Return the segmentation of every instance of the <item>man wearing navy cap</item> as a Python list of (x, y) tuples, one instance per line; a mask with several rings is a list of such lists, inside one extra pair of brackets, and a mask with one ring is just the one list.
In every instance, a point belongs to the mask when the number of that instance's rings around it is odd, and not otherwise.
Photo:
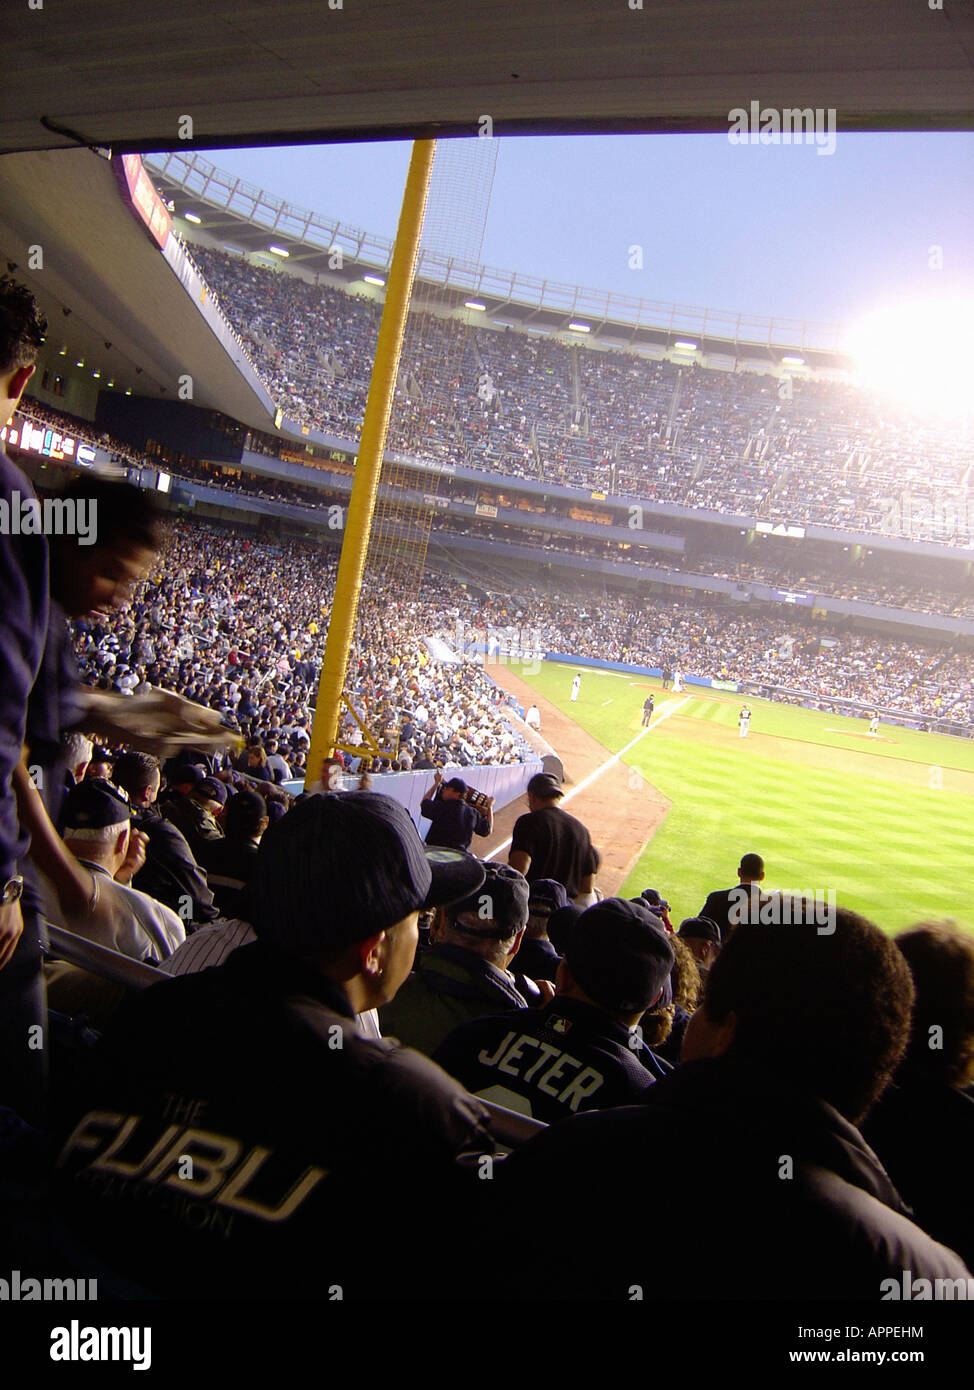
[(484, 1108), (429, 1060), (391, 1040), (363, 1037), (355, 1016), (392, 1000), (409, 973), (417, 943), (419, 910), (468, 896), (483, 880), (483, 868), (472, 857), (439, 849), (428, 856), (406, 811), (389, 798), (369, 793), (321, 794), (301, 800), (263, 839), (250, 891), (256, 943), (239, 947), (222, 965), (168, 981), (145, 992), (117, 1015), (98, 1052), (98, 1079), (77, 1122), (67, 1128), (59, 1164), (86, 1242), (144, 1288), (172, 1296), (306, 1298), (375, 1297), (377, 1259), (408, 1255), (411, 1269), (428, 1254), (433, 1275), (448, 1264), (437, 1247), (439, 1224), (420, 1234), (409, 1229), (420, 1187), (425, 1194), (423, 1218), (459, 1184), (458, 1157), (493, 1151)]
[(465, 851), (469, 849), (474, 834), (485, 838), (490, 834), (492, 826), (492, 814), (486, 816), (465, 801), (466, 783), (457, 776), (443, 783), (441, 775), (437, 770), (432, 786), (420, 806), (422, 816), (432, 822), (426, 836), (426, 843)]
[(535, 980), (555, 981), (561, 957), (548, 935), (548, 923), (552, 914), (567, 905), (568, 897), (563, 885), (552, 879), (537, 879), (530, 886), (529, 915), (524, 937), (518, 955), (518, 971)]
[(223, 839), (223, 832), (216, 818), (222, 814), (228, 795), (226, 784), (214, 777), (199, 776), (199, 769), (187, 768), (184, 774), (177, 774), (185, 779), (176, 785), (186, 787), (188, 794), (175, 794), (159, 806), (162, 814), (182, 832), (195, 858), (201, 862), (206, 843)]
[(569, 928), (564, 957), (558, 968), (555, 999), (542, 1009), (479, 1019), (454, 1030), (435, 1051), (434, 1059), (478, 1096), (550, 1123), (584, 1111), (638, 1103), (648, 1088), (669, 1070), (642, 1043), (636, 1027), (644, 1012), (657, 1000), (673, 966), (674, 954), (660, 921), (641, 905), (616, 898), (602, 900), (576, 917)]
[[(529, 1001), (509, 967), (518, 953), (528, 916), (528, 885), (521, 874), (504, 865), (488, 862), (482, 865), (486, 877), (475, 893), (437, 914), (430, 931), (430, 946), (419, 954), (415, 969), (394, 1001), (380, 1012), (382, 1031), (430, 1055), (443, 1038), (461, 1023), (502, 1011), (527, 1009)], [(535, 1003), (550, 997), (550, 989), (539, 995), (537, 984), (529, 982)]]
[(717, 924), (707, 917), (699, 916), (684, 919), (681, 923), (678, 934), (694, 955), (702, 983), (706, 981), (710, 968), (720, 952), (721, 944), (721, 932)]
[(114, 879), (129, 858), (131, 829), (128, 795), (105, 780), (87, 778), (68, 792), (64, 807), (65, 826), (63, 838), (67, 846), (91, 876), (92, 892), (86, 911), (76, 916), (51, 910), (51, 919), (88, 939), (144, 962), (155, 963), (167, 957), (185, 940), (185, 926), (179, 917), (169, 908), (148, 895)]

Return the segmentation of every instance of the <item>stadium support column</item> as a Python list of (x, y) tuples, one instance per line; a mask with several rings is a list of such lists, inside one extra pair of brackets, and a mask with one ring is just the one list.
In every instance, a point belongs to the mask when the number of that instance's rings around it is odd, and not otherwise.
[(329, 625), (307, 765), (306, 786), (318, 778), (322, 760), (332, 752), (338, 734), (341, 699), (357, 611), (385, 443), (435, 152), (435, 141), (416, 141), (413, 145), (387, 287), (350, 500)]

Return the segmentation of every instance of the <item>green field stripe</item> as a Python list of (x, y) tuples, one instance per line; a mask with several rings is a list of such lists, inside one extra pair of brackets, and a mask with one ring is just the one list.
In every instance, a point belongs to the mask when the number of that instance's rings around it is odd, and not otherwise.
[[(676, 716), (660, 721), (624, 759), (673, 804), (620, 891), (626, 897), (652, 885), (667, 894), (675, 919), (698, 912), (709, 890), (732, 884), (741, 853), (755, 850), (766, 858), (769, 886), (796, 889), (836, 888), (839, 901), (894, 932), (925, 918), (950, 918), (974, 930), (974, 906), (965, 868), (974, 831), (974, 742), (892, 729), (896, 744), (873, 744), (829, 729), (865, 730), (867, 721), (754, 700), (750, 738), (737, 738), (737, 697), (693, 693)], [(593, 671), (584, 672), (581, 699), (572, 706), (566, 668), (542, 662), (541, 669), (522, 677), (613, 753), (626, 745), (639, 728), (645, 689)], [(682, 698), (657, 689), (657, 715)], [(931, 786), (931, 769), (942, 768), (942, 787)], [(822, 761), (808, 755), (817, 746), (822, 749)], [(755, 736), (764, 733), (775, 737), (774, 745)]]

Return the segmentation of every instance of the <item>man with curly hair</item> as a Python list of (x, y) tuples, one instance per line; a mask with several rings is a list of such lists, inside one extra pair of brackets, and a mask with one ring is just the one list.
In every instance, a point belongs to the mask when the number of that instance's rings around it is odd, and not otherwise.
[[(543, 1200), (564, 1216), (521, 1256), (537, 1296), (630, 1299), (635, 1285), (643, 1296), (744, 1299), (882, 1299), (882, 1283), (911, 1269), (914, 1278), (969, 1278), (963, 1261), (920, 1229), (857, 1127), (888, 1083), (905, 1052), (914, 993), (904, 955), (878, 927), (846, 909), (837, 910), (835, 932), (820, 936), (813, 924), (740, 924), (711, 968), (703, 1004), (688, 1025), (679, 1068), (647, 1091), (641, 1105), (576, 1116), (530, 1140), (508, 1158), (494, 1187), (505, 1216), (531, 1243), (536, 1235), (523, 1218)], [(665, 1199), (676, 1174), (684, 1192), (711, 1192), (713, 1199), (698, 1207)], [(665, 1252), (665, 1278), (658, 1263), (648, 1252)]]

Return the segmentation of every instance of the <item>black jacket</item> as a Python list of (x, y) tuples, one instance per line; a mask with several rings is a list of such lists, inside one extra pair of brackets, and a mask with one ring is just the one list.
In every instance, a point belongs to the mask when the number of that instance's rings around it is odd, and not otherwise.
[(392, 1001), (379, 1011), (383, 1036), (397, 1037), (407, 1045), (431, 1055), (442, 1040), (462, 1023), (508, 1010), (528, 1008), (528, 1000), (518, 987), (512, 974), (491, 964), (475, 953), (454, 945), (442, 943), (420, 951), (413, 971)]
[(203, 924), (213, 921), (219, 914), (205, 872), (197, 862), (183, 833), (155, 807), (141, 808), (133, 818), (133, 825), (148, 836), (145, 865), (133, 878), (133, 887), (163, 902), (186, 921)]
[(119, 1011), (99, 1050), (98, 1065), (77, 1124), (64, 1126), (62, 1162), (67, 1210), (75, 1212), (83, 1237), (127, 1276), (168, 1296), (321, 1297), (336, 1283), (347, 1297), (376, 1296), (377, 1259), (435, 1248), (409, 1227), (419, 1186), (432, 1200), (452, 1198), (459, 1156), (493, 1152), (483, 1108), (429, 1060), (392, 1042), (362, 1036), (343, 990), (309, 967), (259, 942), (237, 949), (223, 965), (156, 985)]
[(974, 1158), (974, 1097), (949, 1085), (908, 1077), (889, 1087), (863, 1124), (863, 1133), (877, 1153), (903, 1197), (913, 1209), (916, 1221), (935, 1238), (952, 1247), (974, 1268), (974, 1200), (971, 1195), (970, 1176)]
[[(825, 1101), (787, 1088), (771, 1076), (726, 1058), (686, 1063), (647, 1091), (643, 1105), (583, 1114), (555, 1125), (513, 1153), (502, 1167), (494, 1195), (505, 1216), (538, 1248), (522, 1250), (523, 1267), (533, 1273), (532, 1288), (543, 1297), (629, 1299), (636, 1284), (645, 1298), (740, 1299), (883, 1299), (882, 1281), (912, 1269), (914, 1279), (968, 1277), (961, 1260), (914, 1225), (885, 1171), (858, 1131)], [(561, 1218), (542, 1230), (524, 1218), (542, 1201)], [(537, 1269), (546, 1271), (542, 1289), (537, 1284)]]

